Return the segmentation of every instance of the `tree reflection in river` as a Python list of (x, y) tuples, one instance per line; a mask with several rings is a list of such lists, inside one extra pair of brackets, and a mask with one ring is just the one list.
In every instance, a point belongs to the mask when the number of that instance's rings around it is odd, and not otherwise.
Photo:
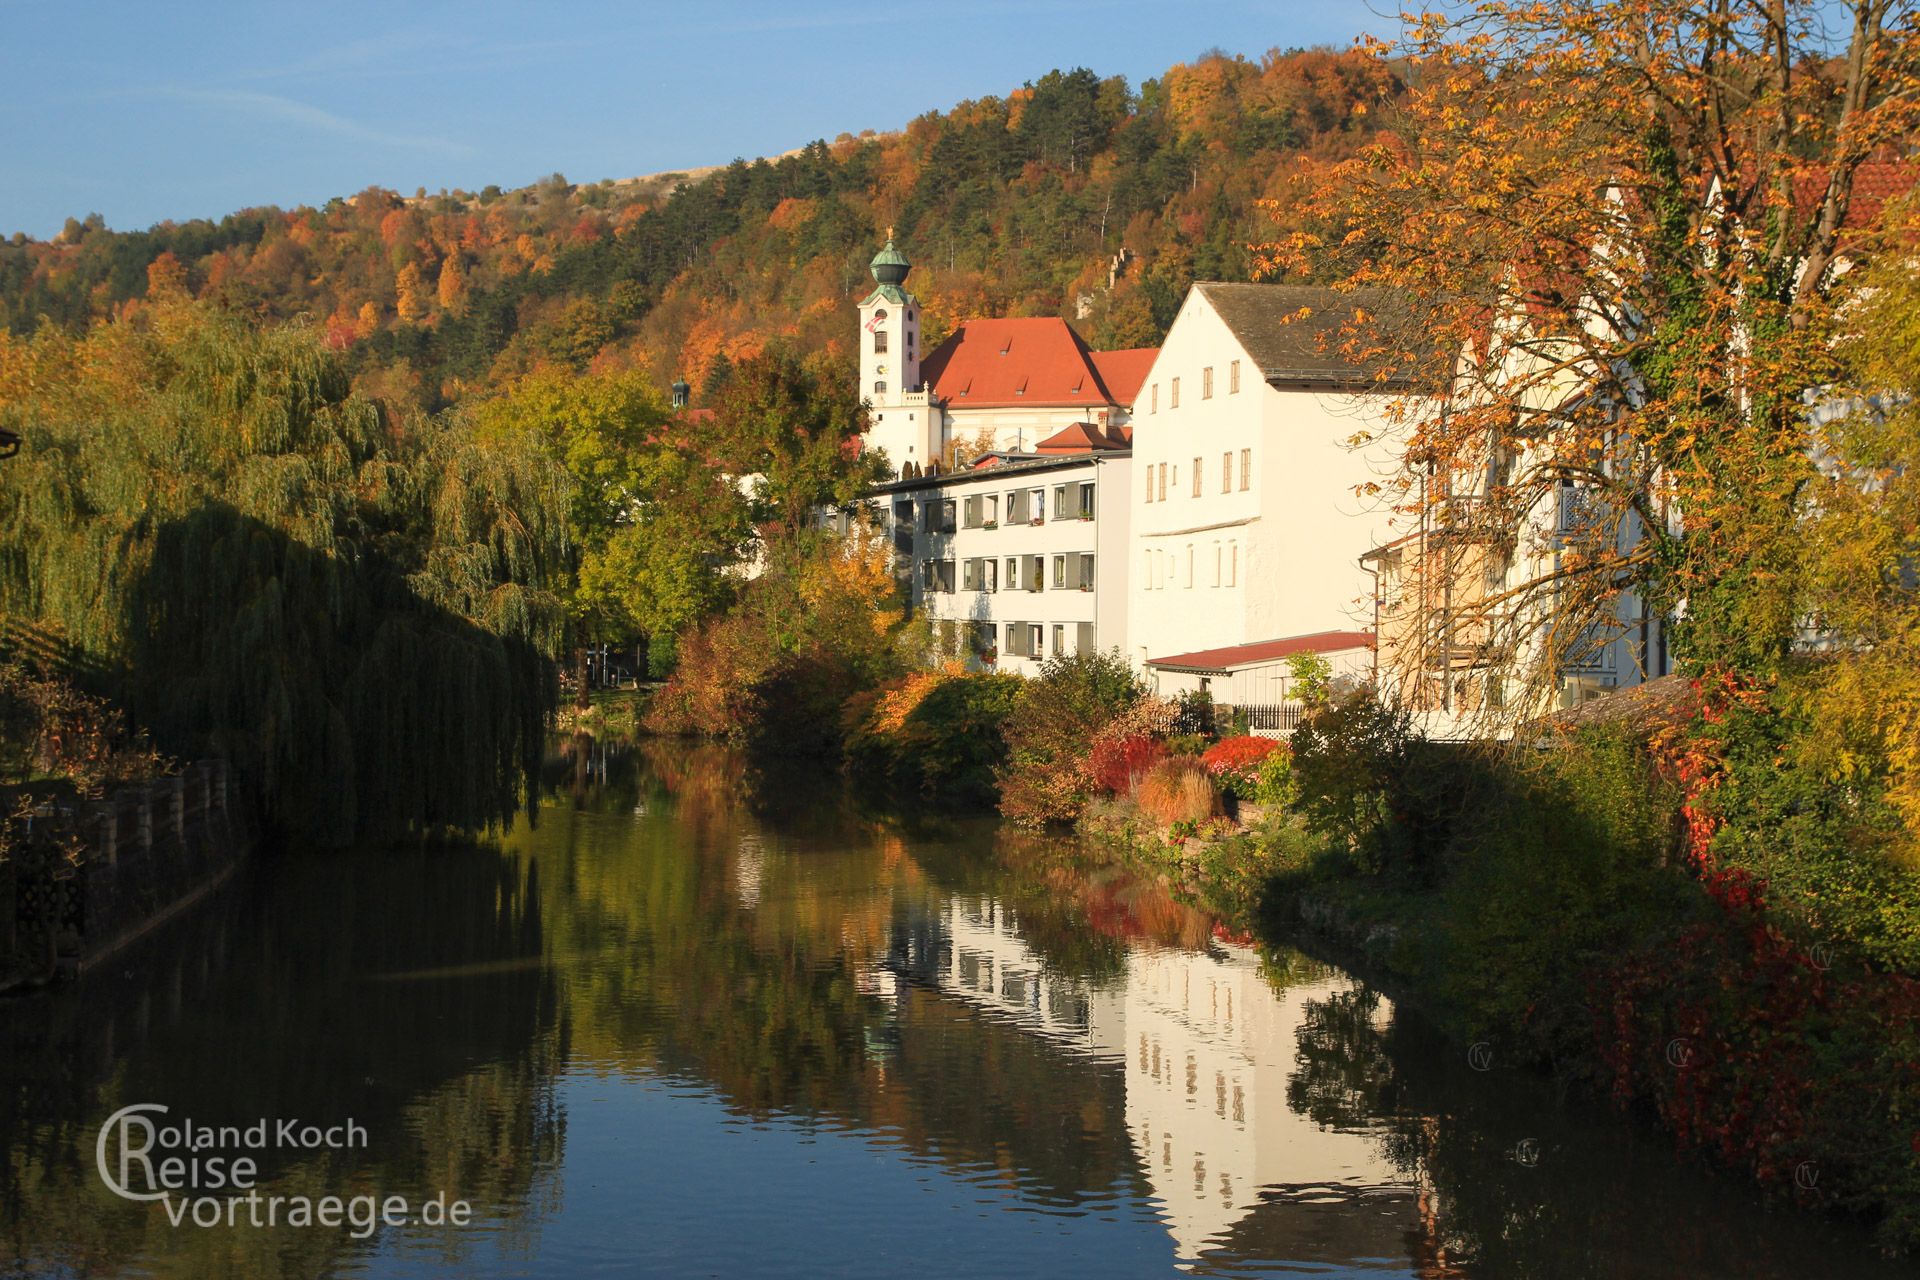
[[(827, 783), (749, 771), (731, 752), (654, 742), (629, 750), (573, 738), (545, 772), (547, 799), (498, 846), (276, 861), (126, 960), (69, 991), (8, 1004), (0, 1037), (0, 1271), (89, 1273), (141, 1267), (163, 1275), (715, 1273), (812, 1273), (856, 1262), (950, 1274), (1370, 1271), (1409, 1276), (1870, 1275), (1856, 1238), (1801, 1219), (1768, 1218), (1731, 1185), (1706, 1179), (1612, 1120), (1561, 1109), (1531, 1078), (1473, 1066), (1373, 988), (1293, 950), (1262, 954), (1217, 940), (1205, 915), (1067, 842), (1008, 834), (989, 824), (859, 814)], [(208, 1123), (263, 1115), (358, 1119), (373, 1143), (350, 1158), (285, 1158), (268, 1170), (277, 1190), (465, 1195), (480, 1221), (465, 1232), (394, 1229), (357, 1243), (341, 1232), (176, 1231), (154, 1211), (110, 1199), (91, 1168), (92, 1132), (113, 1107), (158, 1100)]]

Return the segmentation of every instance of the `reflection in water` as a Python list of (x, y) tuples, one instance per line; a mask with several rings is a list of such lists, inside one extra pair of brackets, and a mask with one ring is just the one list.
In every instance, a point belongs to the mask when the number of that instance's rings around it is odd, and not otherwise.
[[(1409, 1276), (1871, 1275), (1856, 1237), (1799, 1219), (1767, 1218), (1733, 1186), (1703, 1178), (1613, 1121), (1568, 1114), (1526, 1079), (1477, 1071), (1369, 986), (1293, 951), (1264, 955), (1214, 939), (1211, 922), (1152, 882), (1089, 861), (1073, 846), (968, 824), (931, 829), (860, 818), (817, 782), (748, 775), (728, 752), (652, 744), (626, 752), (575, 738), (548, 768), (549, 800), (496, 847), (264, 862), (245, 883), (78, 989), (0, 1006), (0, 1274), (298, 1275), (812, 1273), (845, 1265), (946, 1274), (1370, 1273)], [(340, 1230), (174, 1229), (157, 1210), (112, 1199), (92, 1171), (92, 1136), (105, 1115), (128, 1101), (159, 1101), (209, 1123), (263, 1116), (358, 1120), (373, 1137), (369, 1150), (282, 1158), (265, 1171), (274, 1189), (468, 1197), (479, 1219), (468, 1229), (383, 1228), (361, 1241)]]

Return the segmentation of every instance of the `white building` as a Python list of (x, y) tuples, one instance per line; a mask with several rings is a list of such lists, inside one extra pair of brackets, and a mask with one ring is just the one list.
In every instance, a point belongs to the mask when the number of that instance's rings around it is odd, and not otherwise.
[(965, 470), (905, 479), (881, 486), (868, 497), (882, 512), (891, 531), (899, 572), (908, 579), (912, 609), (930, 618), (943, 649), (967, 658), (971, 664), (1031, 676), (1048, 656), (1118, 648), (1125, 653), (1128, 626), (1124, 577), (1109, 583), (1107, 574), (1121, 574), (1127, 550), (1130, 455), (1112, 442), (1102, 449), (1060, 454), (994, 454)]
[[(1130, 500), (1133, 547), (1128, 568), (1129, 654), (1143, 674), (1154, 675), (1167, 657), (1371, 628), (1372, 586), (1359, 558), (1382, 541), (1390, 514), (1364, 495), (1391, 471), (1385, 443), (1401, 384), (1379, 384), (1339, 350), (1343, 331), (1361, 307), (1377, 309), (1377, 300), (1316, 288), (1274, 285), (1198, 283), (1189, 293), (1133, 404), (1134, 485)], [(1193, 685), (1171, 681), (1163, 692)]]
[(870, 264), (876, 287), (860, 304), (860, 390), (871, 408), (867, 448), (884, 450), (896, 476), (950, 463), (954, 447), (981, 444), (996, 451), (1031, 452), (1043, 441), (1076, 424), (1089, 424), (1102, 432), (1125, 425), (1130, 404), (1153, 357), (1153, 349), (1093, 352), (1063, 320), (1051, 317), (970, 320), (931, 352), (924, 351), (920, 304), (903, 286), (912, 265), (890, 239)]

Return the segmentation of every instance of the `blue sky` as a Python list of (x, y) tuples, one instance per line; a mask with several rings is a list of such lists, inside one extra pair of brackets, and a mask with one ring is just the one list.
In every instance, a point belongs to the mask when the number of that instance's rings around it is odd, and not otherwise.
[(1248, 3), (1186, 0), (953, 0), (949, 3), (700, 1), (689, 3), (321, 3), (86, 3), (82, 0), (0, 0), (0, 234), (52, 235), (68, 217), (96, 211), (121, 230), (255, 206), (313, 204), (375, 185), (402, 190), (524, 185), (556, 170), (580, 183), (775, 153), (844, 131), (897, 128), (924, 111), (1007, 90), (1053, 69), (1081, 65), (1138, 82), (1213, 46), (1254, 56), (1274, 46), (1345, 45), (1363, 31), (1391, 33), (1393, 6), (1367, 0)]

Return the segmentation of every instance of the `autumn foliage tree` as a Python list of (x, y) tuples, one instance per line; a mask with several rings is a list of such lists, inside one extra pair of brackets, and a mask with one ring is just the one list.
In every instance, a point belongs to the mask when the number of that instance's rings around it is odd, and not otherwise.
[(1385, 370), (1412, 375), (1434, 394), (1413, 400), (1396, 430), (1405, 464), (1391, 492), (1406, 519), (1501, 568), (1511, 562), (1534, 566), (1478, 604), (1479, 640), (1542, 688), (1567, 660), (1646, 615), (1675, 617), (1675, 655), (1688, 667), (1777, 671), (1802, 621), (1795, 544), (1815, 470), (1809, 455), (1806, 393), (1836, 381), (1832, 315), (1837, 263), (1859, 254), (1896, 170), (1885, 163), (1913, 128), (1920, 35), (1906, 6), (1882, 0), (1830, 5), (1774, 0), (1583, 0), (1553, 5), (1492, 1), (1417, 22), (1396, 54), (1406, 59), (1410, 88), (1383, 139), (1341, 166), (1314, 205), (1321, 232), (1300, 232), (1264, 250), (1265, 269), (1336, 269), (1345, 285), (1384, 287), (1405, 301), (1404, 317), (1354, 329), (1351, 344)]

